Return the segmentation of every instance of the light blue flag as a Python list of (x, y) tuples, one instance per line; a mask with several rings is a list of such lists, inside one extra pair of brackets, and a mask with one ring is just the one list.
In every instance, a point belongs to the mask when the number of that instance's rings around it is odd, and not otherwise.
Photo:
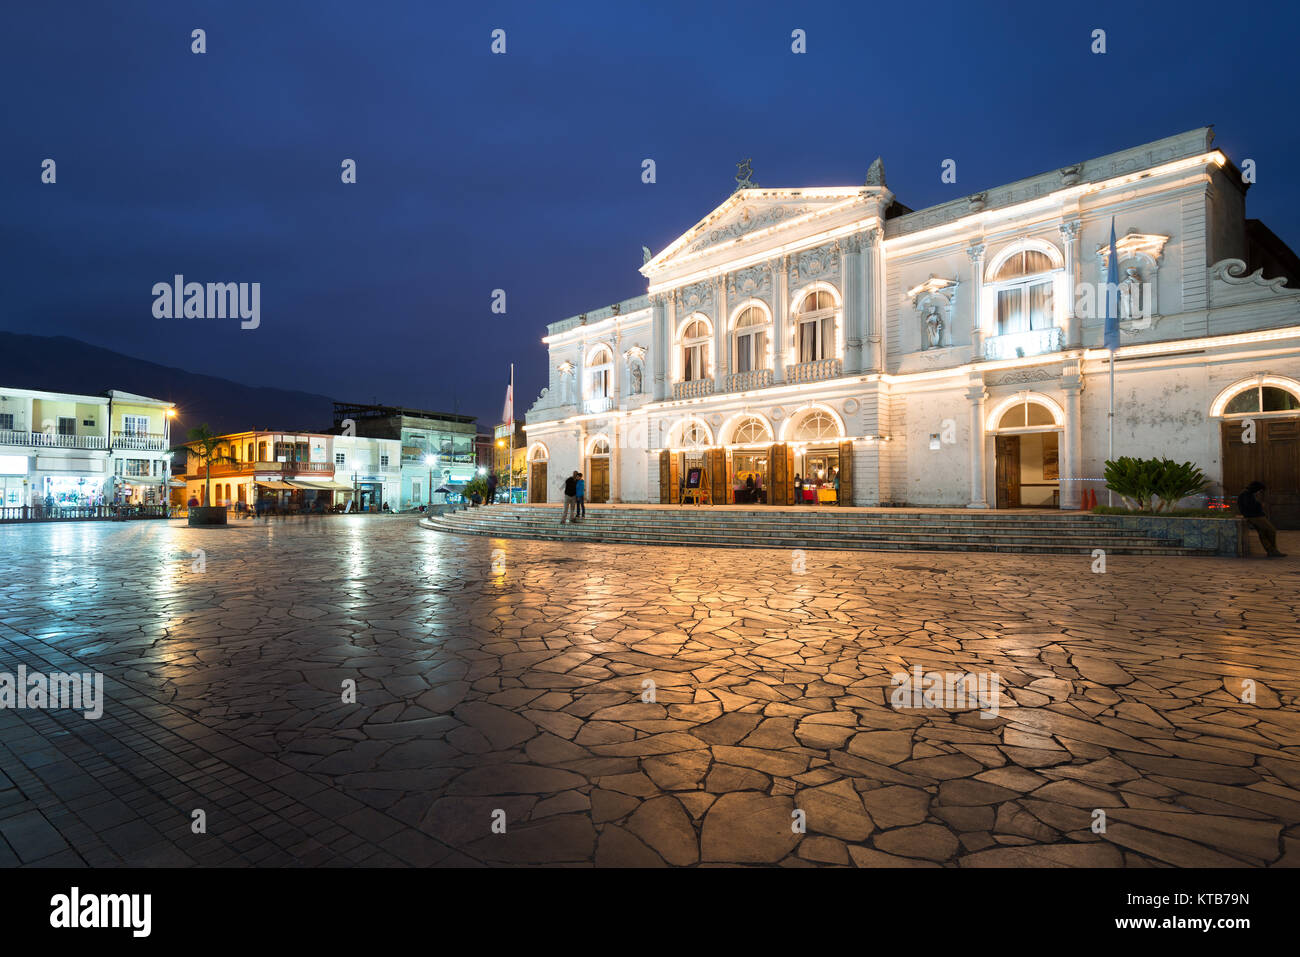
[(1106, 286), (1106, 310), (1104, 330), (1104, 347), (1112, 353), (1120, 347), (1120, 335), (1118, 314), (1118, 258), (1116, 245), (1114, 216), (1112, 220)]

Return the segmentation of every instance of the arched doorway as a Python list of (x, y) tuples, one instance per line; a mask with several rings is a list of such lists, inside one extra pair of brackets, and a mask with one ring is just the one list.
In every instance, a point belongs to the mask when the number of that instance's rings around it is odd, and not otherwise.
[(824, 505), (851, 504), (852, 482), (850, 471), (852, 463), (852, 443), (846, 440), (842, 421), (828, 408), (818, 405), (796, 413), (792, 417), (785, 435), (792, 449), (789, 480), (792, 487), (792, 502), (797, 505)]
[(1212, 405), (1210, 416), (1220, 419), (1223, 497), (1229, 501), (1253, 481), (1265, 483), (1264, 502), (1271, 521), (1280, 529), (1300, 529), (1300, 382), (1282, 377), (1261, 375), (1237, 382), (1221, 393)]
[(995, 450), (995, 508), (1060, 508), (1060, 450), (1064, 415), (1044, 397), (1028, 393), (1021, 393), (999, 404), (991, 413), (989, 431), (993, 433)]
[(545, 446), (539, 444), (532, 449), (529, 459), (529, 476), (528, 499), (530, 503), (545, 503), (547, 499), (547, 470), (549, 454)]
[(588, 503), (608, 503), (610, 494), (610, 445), (607, 437), (599, 436), (589, 442), (587, 461), (586, 480), (586, 499)]

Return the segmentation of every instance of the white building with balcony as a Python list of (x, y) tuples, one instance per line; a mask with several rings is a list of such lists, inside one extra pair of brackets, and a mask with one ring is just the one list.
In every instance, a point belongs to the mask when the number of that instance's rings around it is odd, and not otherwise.
[(129, 502), (164, 502), (169, 476), (170, 420), (174, 412), (171, 402), (117, 391), (95, 396), (0, 387), (0, 507), (13, 508), (49, 505), (57, 507), (104, 505)]
[(889, 504), (984, 507), (1079, 507), (1087, 489), (1098, 490), (1108, 452), (1108, 352), (1102, 348), (1112, 221), (1117, 239), (1121, 344), (1115, 356), (1114, 454), (1195, 461), (1229, 495), (1254, 477), (1268, 483), (1276, 520), (1300, 524), (1300, 260), (1261, 223), (1245, 218), (1245, 179), (1202, 128), (915, 211), (898, 203), (877, 160), (862, 186), (771, 189), (742, 184), (724, 203), (641, 267), (647, 294), (548, 326), (550, 381), (527, 415), (530, 501), (557, 501), (568, 472), (585, 471), (591, 501)]

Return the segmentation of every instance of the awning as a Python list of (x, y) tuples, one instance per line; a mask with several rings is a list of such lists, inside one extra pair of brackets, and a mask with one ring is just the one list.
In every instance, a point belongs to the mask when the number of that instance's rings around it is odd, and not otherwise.
[(354, 490), (352, 485), (334, 480), (320, 480), (311, 482), (303, 481), (298, 481), (293, 483), (296, 487), (313, 490), (348, 491)]
[(294, 490), (295, 487), (284, 481), (259, 481), (255, 483), (258, 487), (276, 490)]

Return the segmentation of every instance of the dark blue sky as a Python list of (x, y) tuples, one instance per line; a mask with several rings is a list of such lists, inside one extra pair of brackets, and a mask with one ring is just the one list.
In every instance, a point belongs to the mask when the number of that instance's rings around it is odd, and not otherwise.
[[(730, 194), (737, 161), (752, 155), (755, 181), (764, 186), (857, 185), (877, 154), (900, 201), (915, 209), (1208, 123), (1232, 159), (1255, 158), (1259, 175), (1247, 208), (1293, 246), (1300, 245), (1300, 131), (1291, 120), (1296, 83), (1295, 8), (1254, 3), (1242, 15), (1219, 2), (1057, 4), (592, 2), (588, 3), (289, 2), (153, 3), (10, 4), (0, 18), (0, 67), (6, 112), (0, 162), (4, 330), (74, 337), (144, 358), (255, 384), (300, 388), (344, 399), (452, 409), (496, 420), (510, 361), (515, 361), (521, 414), (545, 382), (544, 324), (644, 292), (640, 245), (658, 251)], [(237, 322), (153, 319), (151, 287), (178, 272), (195, 281), (261, 282), (262, 328), (241, 332)], [(344, 157), (358, 161), (358, 184), (339, 182)], [(38, 181), (46, 156), (58, 161), (56, 186)], [(507, 55), (490, 54), (490, 32), (507, 30)], [(194, 27), (207, 30), (207, 54), (189, 52)], [(1092, 29), (1107, 30), (1107, 54), (1090, 53)], [(507, 290), (507, 315), (489, 311), (494, 288)], [(944, 158), (957, 160), (957, 184), (939, 182)], [(795, 28), (807, 31), (807, 54), (789, 52)], [(657, 184), (640, 182), (644, 158), (657, 161)]]

